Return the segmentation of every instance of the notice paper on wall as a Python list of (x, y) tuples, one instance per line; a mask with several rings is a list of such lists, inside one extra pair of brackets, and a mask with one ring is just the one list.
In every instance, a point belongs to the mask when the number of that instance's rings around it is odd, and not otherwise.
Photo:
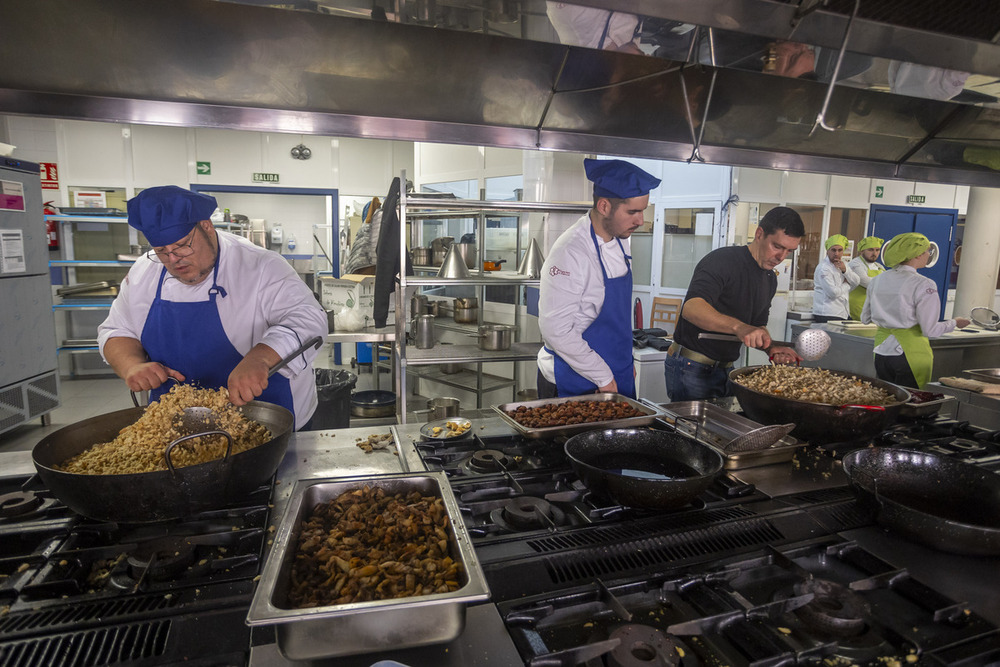
[(13, 181), (0, 180), (0, 210), (16, 211), (25, 212), (25, 202), (23, 184), (19, 182)]
[(17, 230), (6, 230), (0, 231), (0, 274), (26, 273), (26, 263), (24, 254), (23, 231), (19, 229)]

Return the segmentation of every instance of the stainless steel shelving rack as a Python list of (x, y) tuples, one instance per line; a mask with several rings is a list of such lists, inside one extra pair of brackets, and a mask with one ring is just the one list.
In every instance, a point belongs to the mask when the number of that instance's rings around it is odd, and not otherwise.
[[(479, 324), (483, 321), (485, 288), (491, 286), (539, 286), (540, 280), (519, 276), (515, 271), (489, 272), (482, 270), (482, 259), (485, 255), (485, 239), (486, 219), (489, 213), (502, 213), (519, 218), (515, 258), (521, 255), (521, 222), (524, 213), (585, 213), (590, 207), (586, 205), (536, 202), (441, 199), (408, 194), (401, 188), (399, 204), (400, 279), (395, 294), (395, 340), (390, 354), (397, 398), (397, 422), (406, 424), (406, 376), (408, 372), (444, 385), (478, 392), (477, 408), (481, 408), (482, 394), (486, 391), (515, 386), (516, 380), (483, 376), (482, 363), (531, 361), (535, 359), (541, 346), (540, 342), (514, 342), (508, 351), (483, 351), (476, 345), (437, 345), (429, 349), (406, 349), (406, 323), (409, 318), (409, 301), (405, 296), (408, 287), (470, 285), (479, 287)], [(407, 219), (434, 218), (466, 218), (477, 217), (477, 267), (470, 270), (471, 277), (452, 279), (447, 278), (406, 276)], [(476, 385), (472, 386), (438, 370), (411, 371), (410, 367), (436, 366), (445, 363), (477, 363)], [(515, 304), (515, 324), (520, 334), (520, 292)], [(438, 267), (414, 267), (415, 272), (437, 271)], [(461, 330), (461, 325), (438, 324), (438, 327)], [(399, 183), (407, 183), (404, 170)]]
[[(77, 282), (76, 269), (84, 268), (121, 269), (122, 277), (132, 265), (133, 261), (103, 260), (76, 260), (74, 240), (75, 234), (74, 225), (80, 223), (127, 224), (127, 216), (47, 215), (45, 219), (57, 222), (59, 226), (59, 236), (62, 259), (49, 261), (49, 266), (60, 269), (63, 275), (63, 286), (70, 286)], [(69, 318), (73, 312), (109, 310), (114, 296), (77, 298), (66, 296), (59, 302), (53, 304), (52, 309), (55, 314), (62, 313), (66, 316), (66, 331), (73, 329)], [(64, 339), (57, 347), (57, 354), (94, 354), (98, 352), (96, 333), (94, 339)], [(130, 242), (138, 243), (138, 232), (129, 228)]]

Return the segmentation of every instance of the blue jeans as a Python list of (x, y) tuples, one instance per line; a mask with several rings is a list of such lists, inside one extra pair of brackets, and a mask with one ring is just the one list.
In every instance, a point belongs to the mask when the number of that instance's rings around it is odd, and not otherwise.
[(665, 377), (667, 393), (671, 402), (701, 400), (734, 395), (728, 386), (728, 374), (732, 367), (714, 367), (687, 359), (679, 355), (668, 355), (665, 360)]

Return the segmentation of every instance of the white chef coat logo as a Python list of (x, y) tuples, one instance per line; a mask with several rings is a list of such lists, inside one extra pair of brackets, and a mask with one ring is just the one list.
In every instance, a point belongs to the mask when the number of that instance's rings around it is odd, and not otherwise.
[(564, 275), (569, 276), (570, 273), (562, 270), (554, 266), (550, 268), (549, 272), (551, 276)]

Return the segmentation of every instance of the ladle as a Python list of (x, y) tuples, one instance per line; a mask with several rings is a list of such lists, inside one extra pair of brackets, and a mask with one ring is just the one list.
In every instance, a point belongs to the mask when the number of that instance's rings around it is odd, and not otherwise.
[[(191, 406), (183, 409), (176, 422), (179, 431), (184, 435), (219, 430), (218, 415), (211, 408), (200, 406)], [(272, 377), (277, 371), (284, 367), (300, 354), (310, 348), (322, 346), (323, 337), (317, 336), (310, 339), (269, 369), (268, 378)]]
[[(807, 329), (798, 336), (794, 344), (788, 342), (772, 340), (772, 344), (783, 346), (793, 347), (802, 358), (809, 361), (817, 360), (825, 356), (831, 345), (831, 339), (828, 333), (821, 329)], [(733, 334), (699, 333), (699, 339), (725, 340), (741, 342), (740, 338)]]

